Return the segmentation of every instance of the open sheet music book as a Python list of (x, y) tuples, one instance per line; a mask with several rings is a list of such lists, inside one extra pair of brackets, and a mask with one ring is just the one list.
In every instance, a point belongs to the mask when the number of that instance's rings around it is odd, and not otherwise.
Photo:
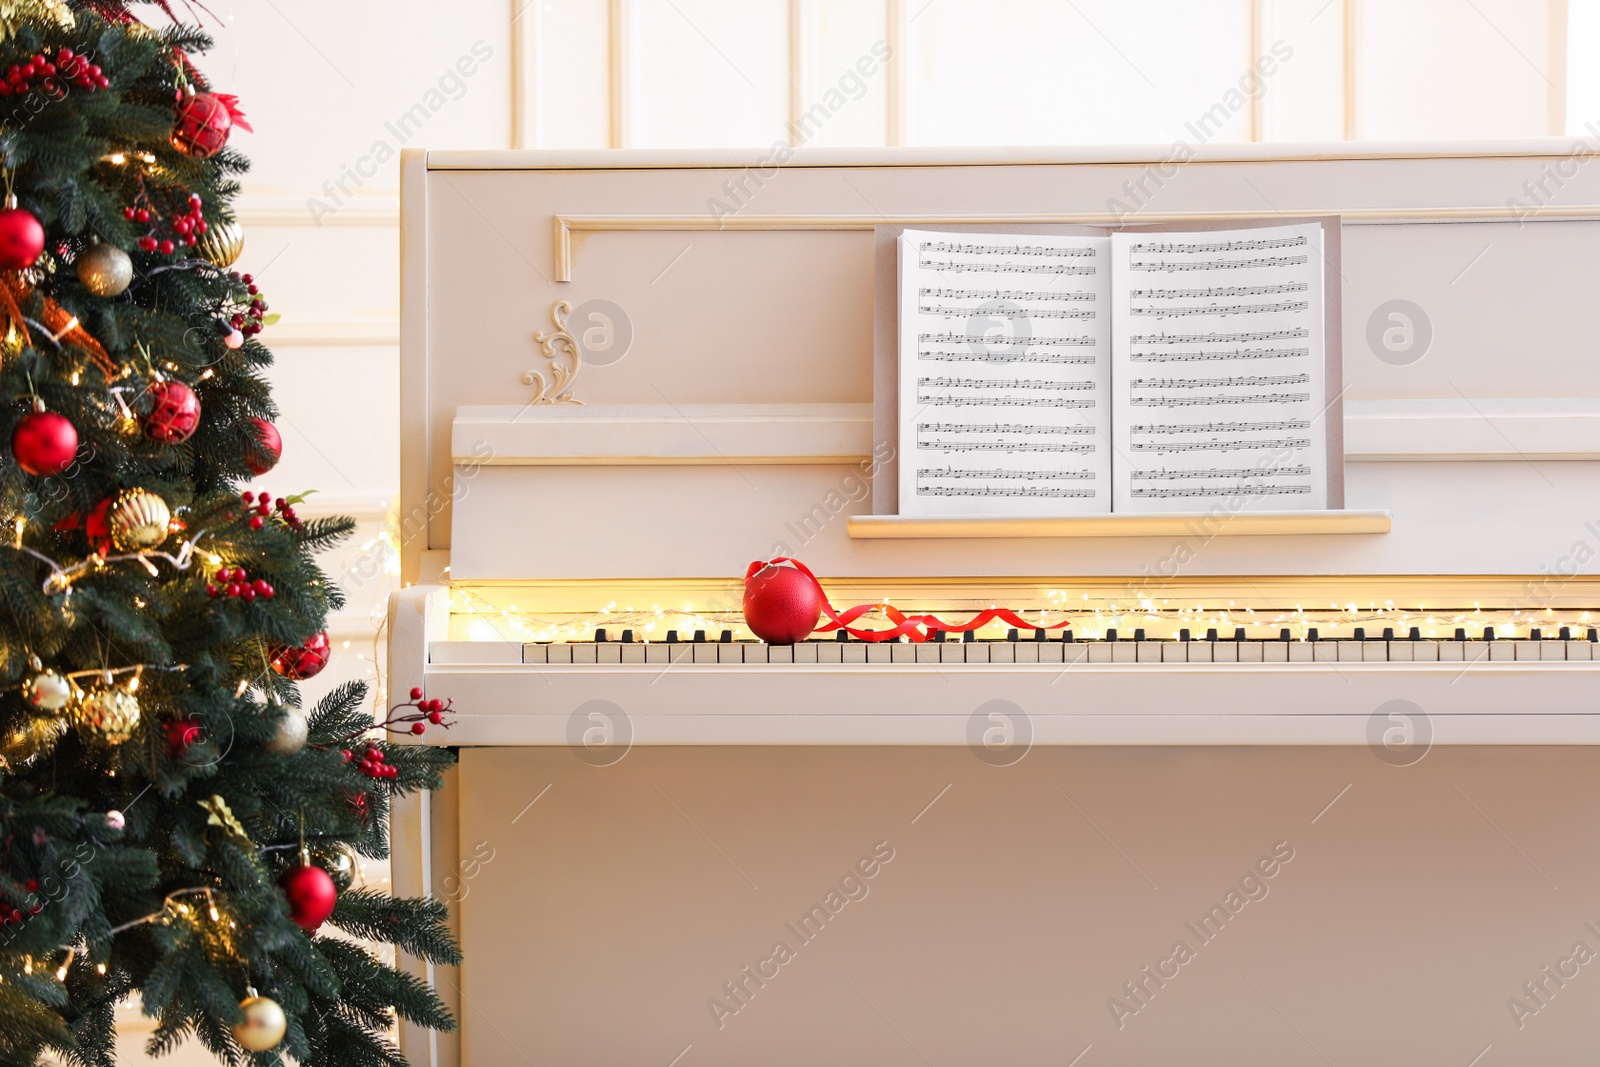
[(1270, 221), (1221, 229), (1142, 229), (1095, 236), (905, 230), (898, 236), (899, 513), (904, 515), (1064, 516), (1113, 512), (1210, 512), (1325, 509), (1342, 505), (1342, 452), (1328, 419), (1337, 412), (1338, 375), (1328, 373), (1326, 220)]

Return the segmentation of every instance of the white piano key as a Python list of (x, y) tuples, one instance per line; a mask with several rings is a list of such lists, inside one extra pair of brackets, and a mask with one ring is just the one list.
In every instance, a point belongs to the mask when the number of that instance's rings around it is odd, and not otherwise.
[(980, 647), (986, 648), (989, 663), (1016, 663), (1015, 645), (1008, 642), (991, 642), (989, 643), (980, 643)]
[(1171, 663), (1188, 663), (1188, 651), (1189, 643), (1175, 641), (1173, 642), (1163, 642), (1159, 644), (1161, 661)]
[(1565, 661), (1565, 643), (1557, 640), (1540, 641), (1540, 660)]
[(1366, 662), (1387, 662), (1389, 658), (1388, 654), (1390, 641), (1376, 640), (1362, 642), (1362, 660)]
[(1493, 646), (1497, 642), (1469, 641), (1463, 643), (1463, 657), (1466, 662), (1474, 662), (1490, 659)]
[(907, 646), (915, 650), (915, 662), (927, 664), (940, 662), (941, 656), (941, 643), (928, 642), (920, 644)]
[(1567, 661), (1575, 661), (1580, 660), (1584, 661), (1591, 660), (1593, 646), (1590, 642), (1583, 640), (1571, 640), (1563, 642)]
[(867, 659), (868, 663), (882, 664), (891, 662), (891, 643), (876, 642), (866, 645)]
[(942, 663), (955, 664), (963, 664), (968, 662), (964, 644), (957, 642), (942, 642), (932, 646), (938, 650), (938, 661)]
[(1337, 662), (1361, 662), (1364, 658), (1363, 642), (1351, 640), (1340, 640), (1334, 642)]
[(569, 664), (573, 662), (572, 650), (573, 646), (569, 644), (552, 644), (547, 647), (547, 662), (551, 664)]
[(838, 641), (819, 642), (816, 646), (817, 662), (824, 664), (839, 664), (844, 662), (843, 657), (844, 646)]
[(917, 646), (910, 643), (895, 642), (889, 644), (890, 654), (890, 663), (916, 663), (916, 656)]
[(817, 643), (809, 642), (802, 642), (792, 646), (793, 661), (797, 663), (809, 663), (814, 664), (818, 662), (818, 648)]
[(1338, 642), (1332, 641), (1309, 642), (1313, 652), (1313, 661), (1318, 662), (1337, 662), (1339, 658)]
[(1219, 641), (1214, 643), (1206, 642), (1212, 645), (1212, 662), (1238, 662), (1238, 643), (1229, 641)]
[(1438, 641), (1438, 659), (1442, 662), (1462, 662), (1465, 658), (1465, 642), (1453, 640)]
[(598, 662), (596, 645), (588, 643), (575, 643), (570, 645), (572, 661), (575, 664), (593, 664)]
[(716, 662), (723, 664), (736, 664), (745, 662), (742, 643), (731, 642), (716, 644)]
[(621, 651), (622, 647), (619, 643), (607, 642), (595, 646), (596, 652), (596, 662), (600, 664), (620, 664), (622, 660)]
[(1515, 646), (1518, 642), (1496, 640), (1491, 642), (1487, 642), (1489, 654), (1488, 659), (1492, 661), (1513, 661), (1517, 658)]
[(1110, 663), (1113, 659), (1111, 645), (1105, 642), (1093, 642), (1088, 645), (1088, 663)]
[(860, 642), (851, 642), (842, 646), (843, 664), (864, 664), (868, 662), (868, 646)]
[(1320, 644), (1307, 641), (1293, 641), (1288, 644), (1288, 658), (1291, 663), (1308, 663), (1316, 660), (1316, 651)]
[(767, 645), (767, 662), (777, 664), (791, 664), (795, 661), (794, 646), (788, 645)]
[(1048, 642), (1040, 644), (1038, 651), (1040, 664), (1059, 664), (1064, 662), (1063, 654), (1067, 646), (1061, 642)]
[(1022, 641), (1015, 644), (1014, 654), (1017, 663), (1038, 663), (1041, 643), (1032, 641)]
[(1261, 642), (1262, 661), (1269, 663), (1289, 663), (1290, 651), (1293, 646), (1293, 642), (1275, 641)]
[(1437, 662), (1440, 657), (1441, 642), (1433, 641), (1408, 642), (1412, 649), (1412, 659), (1417, 662)]
[(1518, 639), (1507, 643), (1511, 645), (1514, 659), (1520, 661), (1536, 661), (1542, 659), (1540, 645), (1544, 643)]
[(621, 645), (621, 662), (625, 664), (642, 664), (646, 662), (645, 650), (646, 646), (638, 644)]
[[(1237, 649), (1239, 662), (1247, 662), (1256, 663), (1265, 662), (1264, 648), (1270, 643), (1261, 641), (1248, 640), (1237, 644)], [(1270, 644), (1278, 644), (1274, 642)]]
[(1388, 643), (1388, 661), (1393, 662), (1410, 662), (1415, 659), (1416, 645), (1420, 643), (1407, 640), (1395, 640)]
[(1162, 662), (1164, 642), (1143, 641), (1135, 643), (1136, 660), (1143, 663)]
[(528, 643), (523, 645), (523, 664), (548, 664), (548, 646), (543, 644)]
[(1187, 653), (1187, 661), (1192, 663), (1203, 662), (1214, 662), (1214, 643), (1209, 641), (1193, 641), (1186, 643)]
[(646, 663), (665, 665), (670, 662), (668, 650), (670, 646), (657, 642), (646, 645)]
[(1118, 642), (1111, 645), (1112, 663), (1132, 663), (1137, 661), (1137, 648), (1138, 642)]
[(1060, 646), (1062, 654), (1062, 661), (1065, 666), (1084, 662), (1087, 658), (1087, 647), (1085, 643), (1077, 642), (1066, 643), (1062, 642)]

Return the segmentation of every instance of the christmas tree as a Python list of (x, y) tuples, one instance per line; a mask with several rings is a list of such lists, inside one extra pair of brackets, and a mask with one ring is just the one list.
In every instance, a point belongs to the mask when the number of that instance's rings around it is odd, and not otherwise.
[(449, 706), (418, 693), (374, 715), (359, 684), (343, 686), (306, 712), (295, 683), (321, 670), (329, 654), (324, 621), (341, 596), (313, 559), (352, 528), (348, 520), (301, 520), (290, 497), (251, 482), (271, 470), (280, 450), (260, 333), (272, 318), (252, 276), (232, 269), (243, 240), (230, 208), (247, 161), (227, 144), (233, 127), (249, 128), (234, 98), (212, 90), (192, 60), (211, 42), (159, 0), (148, 25), (119, 0), (0, 0), (0, 165), (7, 201), (0, 213), (0, 762), (0, 1064), (33, 1064), (46, 1054), (89, 1065), (114, 1062), (113, 1007), (134, 993), (157, 1023), (152, 1053), (197, 1039), (227, 1063), (295, 1061), (333, 1066), (404, 1063), (390, 1036), (397, 1017), (440, 1029), (454, 1024), (430, 988), (382, 959), (375, 942), (439, 963), (458, 959), (440, 902), (391, 898), (350, 884), (356, 856), (385, 857), (389, 803), (398, 793), (438, 787), (449, 750), (382, 741), (448, 724)]

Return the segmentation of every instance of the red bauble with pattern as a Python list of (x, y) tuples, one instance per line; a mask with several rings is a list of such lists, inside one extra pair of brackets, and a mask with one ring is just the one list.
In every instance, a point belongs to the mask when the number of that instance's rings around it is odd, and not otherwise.
[(309, 933), (314, 933), (333, 911), (337, 900), (337, 887), (328, 872), (303, 860), (301, 864), (285, 872), (278, 883), (288, 900), (291, 920)]
[(168, 720), (164, 727), (164, 738), (168, 754), (174, 759), (183, 757), (192, 745), (202, 740), (202, 728), (199, 719), (191, 717)]
[(331, 647), (327, 633), (323, 631), (309, 637), (300, 646), (282, 647), (275, 651), (270, 662), (274, 670), (281, 675), (296, 682), (315, 676), (326, 666), (331, 654)]
[(187, 440), (197, 429), (200, 417), (200, 401), (192, 388), (181, 381), (170, 380), (153, 383), (149, 391), (154, 403), (144, 422), (145, 433), (152, 439), (167, 443), (179, 443)]
[(37, 410), (24, 416), (16, 425), (12, 440), (12, 450), (17, 462), (27, 473), (37, 476), (47, 476), (60, 474), (73, 464), (78, 445), (78, 436), (74, 426), (66, 417), (54, 412)]
[(281, 436), (273, 423), (259, 418), (253, 418), (249, 421), (255, 441), (254, 449), (247, 449), (244, 459), (247, 467), (257, 476), (265, 474), (275, 466), (282, 454), (282, 443)]
[(816, 629), (823, 607), (823, 595), (813, 579), (792, 566), (778, 564), (762, 566), (747, 575), (743, 606), (746, 625), (755, 635), (770, 644), (793, 644), (806, 639)]
[(45, 244), (45, 233), (40, 221), (30, 211), (17, 207), (8, 207), (0, 211), (0, 270), (21, 270), (32, 266), (43, 252)]
[(170, 141), (178, 151), (195, 158), (208, 158), (218, 152), (226, 143), (234, 121), (228, 105), (216, 94), (204, 92), (185, 97), (177, 106), (175, 126)]

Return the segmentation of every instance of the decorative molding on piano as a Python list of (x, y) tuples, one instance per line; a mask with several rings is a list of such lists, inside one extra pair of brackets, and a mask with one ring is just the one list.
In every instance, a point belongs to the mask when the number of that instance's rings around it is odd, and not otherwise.
[[(685, 465), (859, 463), (873, 455), (871, 404), (729, 405), (588, 405), (580, 411), (560, 406), (466, 406), (458, 409), (452, 428), (452, 453), (455, 463), (475, 465)], [(1580, 399), (1417, 399), (1344, 402), (1347, 462), (1436, 461), (1504, 461), (1600, 459), (1600, 400)]]
[(573, 308), (570, 302), (563, 300), (554, 303), (550, 313), (555, 329), (549, 332), (535, 332), (534, 339), (541, 347), (543, 355), (550, 360), (548, 382), (544, 373), (536, 369), (527, 370), (522, 377), (523, 384), (536, 386), (535, 396), (527, 403), (534, 405), (583, 405), (583, 401), (576, 399), (572, 392), (582, 368), (582, 355), (580, 346), (568, 328), (567, 317)]
[(1582, 398), (1471, 399), (1464, 397), (1450, 399), (1345, 401), (1346, 459), (1361, 461), (1600, 460), (1600, 400)]
[[(592, 214), (552, 215), (555, 282), (573, 281), (574, 233), (676, 231), (870, 231), (880, 225), (900, 225), (926, 228), (953, 225), (1120, 225), (1126, 216), (1117, 212), (1078, 212), (1074, 213), (937, 215), (835, 214)], [(1339, 215), (1344, 223), (1352, 225), (1461, 222), (1466, 221), (1520, 223), (1526, 220), (1577, 220), (1600, 219), (1600, 205), (1537, 205), (1512, 211), (1503, 204), (1490, 206), (1318, 209), (1277, 210), (1274, 214), (1298, 216)], [(1167, 224), (1198, 221), (1211, 222), (1260, 218), (1260, 210), (1162, 213), (1140, 213), (1140, 224)]]
[(1393, 523), (1388, 510), (1338, 510), (1334, 511), (1292, 511), (1228, 515), (1219, 513), (1109, 514), (1060, 518), (906, 517), (891, 515), (859, 515), (848, 517), (848, 536), (857, 539), (1027, 538), (1167, 536), (1225, 536), (1374, 534), (1389, 533)]
[(456, 463), (496, 465), (695, 465), (851, 463), (870, 455), (873, 419), (871, 404), (788, 404), (784, 405), (588, 405), (579, 410), (566, 407), (487, 406), (459, 408), (452, 429), (452, 452)]

